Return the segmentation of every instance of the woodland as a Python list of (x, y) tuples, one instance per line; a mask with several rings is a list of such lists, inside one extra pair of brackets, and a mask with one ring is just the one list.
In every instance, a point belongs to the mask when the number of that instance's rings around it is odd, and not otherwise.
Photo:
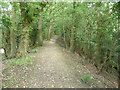
[[(14, 88), (17, 85), (12, 84), (12, 81), (17, 82), (17, 79), (12, 79), (9, 84), (6, 79), (4, 81), (4, 77), (10, 76), (7, 73), (11, 67), (17, 67), (19, 71), (22, 65), (23, 68), (25, 66), (29, 68), (33, 66), (35, 61), (41, 65), (40, 58), (34, 58), (34, 60), (29, 60), (32, 55), (38, 57), (43, 54), (46, 58), (50, 64), (46, 65), (47, 60), (44, 65), (46, 64), (44, 72), (48, 66), (56, 62), (56, 66), (54, 68), (63, 61), (55, 59), (56, 61), (52, 62), (52, 58), (50, 63), (50, 57), (63, 58), (59, 54), (60, 49), (56, 49), (57, 47), (62, 48), (71, 53), (75, 58), (74, 54), (77, 54), (79, 58), (84, 58), (83, 62), (88, 62), (86, 63), (93, 65), (90, 67), (95, 67), (97, 71), (97, 74), (105, 72), (108, 73), (106, 77), (111, 75), (115, 77), (119, 78), (119, 72), (120, 52), (120, 31), (119, 26), (120, 26), (119, 22), (120, 10), (120, 2), (0, 2), (0, 40), (0, 49), (3, 50), (3, 53), (0, 53), (0, 57), (2, 57), (3, 66), (8, 67), (3, 70), (3, 83), (6, 85), (2, 85), (3, 88), (12, 87)], [(91, 82), (93, 77), (91, 75), (83, 76), (81, 80), (89, 85)], [(53, 43), (55, 39), (58, 46), (55, 46), (55, 48)], [(72, 63), (72, 60), (66, 59), (66, 62)], [(44, 45), (44, 42), (48, 42), (49, 44)], [(18, 85), (18, 87), (24, 87), (22, 83), (21, 86)], [(43, 73), (39, 70), (38, 72), (35, 68), (36, 72)], [(42, 47), (46, 48), (45, 50), (43, 49), (41, 50)], [(49, 45), (53, 45), (50, 49)], [(30, 66), (25, 63), (30, 63)], [(55, 87), (60, 88), (59, 85)], [(62, 72), (62, 67), (60, 67), (61, 71)], [(56, 53), (59, 56), (55, 56)], [(41, 86), (35, 86), (38, 87), (43, 87)], [(63, 69), (64, 71), (68, 69)], [(117, 85), (119, 83), (116, 81)], [(78, 87), (73, 85), (73, 87)], [(95, 87), (100, 87), (99, 85)], [(117, 87), (116, 85), (112, 87)], [(58, 73), (57, 69), (55, 69)], [(53, 89), (53, 84), (52, 87)]]

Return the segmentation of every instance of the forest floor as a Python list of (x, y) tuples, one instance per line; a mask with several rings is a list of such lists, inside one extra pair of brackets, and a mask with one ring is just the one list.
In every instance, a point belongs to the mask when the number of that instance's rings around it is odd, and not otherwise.
[[(17, 87), (22, 88), (28, 87), (31, 88), (112, 88), (117, 87), (117, 86), (116, 82), (112, 81), (112, 78), (111, 81), (106, 78), (102, 75), (98, 74), (96, 74), (97, 69), (90, 64), (81, 63), (85, 60), (83, 58), (76, 54), (74, 54), (70, 52), (64, 48), (59, 46), (60, 45), (56, 43), (56, 36), (49, 41), (44, 41), (44, 42), (43, 46), (38, 49), (38, 52), (34, 53), (30, 53), (29, 55), (34, 57), (33, 65), (19, 66), (14, 66), (7, 68), (4, 67), (8, 67), (7, 64), (4, 64), (3, 67), (4, 68), (3, 73), (3, 86), (4, 88), (9, 87), (13, 88)], [(89, 75), (93, 77), (93, 79), (89, 82), (86, 83), (81, 80), (81, 76), (82, 77), (85, 75)]]

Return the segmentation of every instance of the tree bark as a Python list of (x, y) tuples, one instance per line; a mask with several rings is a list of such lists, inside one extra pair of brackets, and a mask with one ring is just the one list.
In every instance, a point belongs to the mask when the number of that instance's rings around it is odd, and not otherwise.
[(37, 40), (36, 44), (39, 46), (42, 46), (43, 42), (42, 27), (42, 19), (43, 13), (42, 11), (40, 17), (39, 15), (38, 28)]
[(74, 40), (75, 28), (75, 6), (76, 2), (73, 2), (73, 11), (72, 16), (73, 14), (73, 25), (71, 31), (70, 46), (70, 51), (72, 51), (73, 53), (74, 49)]
[(3, 35), (2, 34), (3, 38), (3, 47), (5, 51), (5, 56), (6, 58), (10, 57), (11, 44), (10, 41), (10, 30), (8, 29), (6, 30), (4, 30), (2, 31)]
[(29, 45), (28, 40), (29, 42), (29, 23), (27, 18), (26, 17), (27, 13), (28, 14), (26, 10), (27, 7), (28, 9), (27, 4), (28, 3), (21, 2), (20, 4), (21, 12), (21, 16), (23, 28), (22, 31), (19, 45), (18, 50), (18, 57), (23, 56), (25, 56), (29, 53), (27, 53)]
[(17, 25), (16, 22), (17, 24), (16, 17), (16, 10), (14, 6), (15, 3), (13, 3), (13, 7), (12, 10), (13, 8), (12, 15), (13, 13), (12, 18), (12, 28), (10, 33), (10, 37), (11, 41), (10, 39), (11, 43), (11, 57), (15, 57), (16, 55), (16, 49), (17, 51), (16, 45), (17, 47), (16, 38), (16, 34), (15, 34), (17, 29)]
[(48, 39), (49, 41), (51, 37), (51, 33), (52, 25), (50, 25), (48, 33)]

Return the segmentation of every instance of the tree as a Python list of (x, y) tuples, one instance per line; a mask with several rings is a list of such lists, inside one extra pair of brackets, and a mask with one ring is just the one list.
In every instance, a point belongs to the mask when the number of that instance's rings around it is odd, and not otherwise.
[(40, 15), (39, 13), (38, 25), (38, 29), (37, 40), (36, 44), (39, 46), (42, 46), (43, 42), (43, 33), (42, 35), (43, 31), (42, 29), (44, 28), (42, 28), (43, 20), (43, 10), (46, 5), (46, 3), (42, 2), (44, 3), (39, 3), (40, 7), (39, 6), (39, 11)]
[(10, 15), (9, 16), (10, 12), (8, 9), (9, 3), (0, 3), (3, 5), (1, 10), (2, 20), (2, 39), (3, 37), (2, 42), (2, 48), (4, 48), (5, 54), (6, 59), (7, 58), (10, 57), (11, 44), (10, 43), (10, 28), (11, 24)]
[(74, 39), (75, 31), (75, 6), (76, 2), (73, 2), (73, 14), (72, 12), (73, 22), (71, 32), (70, 45), (70, 51), (72, 51), (73, 53), (74, 47), (74, 41), (75, 37)]
[(30, 12), (30, 8), (28, 7), (28, 3), (22, 2), (20, 2), (21, 15), (22, 29), (23, 27), (22, 31), (19, 45), (18, 53), (18, 57), (21, 56), (26, 56), (28, 52), (27, 53), (29, 46), (29, 26), (31, 22), (31, 16), (29, 10)]
[(9, 56), (14, 57), (15, 57), (17, 52), (17, 45), (16, 38), (17, 34), (16, 36), (17, 27), (17, 23), (16, 16), (17, 18), (16, 14), (17, 16), (16, 11), (17, 11), (16, 7), (16, 3), (12, 3), (12, 7), (13, 5), (12, 10), (12, 19), (11, 17), (12, 26), (10, 32), (10, 38), (11, 46), (11, 50), (10, 54), (12, 54)]

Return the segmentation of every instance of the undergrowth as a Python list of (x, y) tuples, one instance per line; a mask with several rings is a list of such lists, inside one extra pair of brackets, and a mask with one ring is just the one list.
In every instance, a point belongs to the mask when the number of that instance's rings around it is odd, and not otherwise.
[(84, 83), (88, 83), (92, 81), (93, 77), (90, 75), (85, 75), (81, 77), (81, 79)]
[(10, 65), (15, 65), (19, 66), (28, 65), (32, 65), (33, 63), (33, 57), (27, 56), (26, 57), (18, 58), (17, 60), (17, 58), (11, 61)]
[(35, 53), (39, 51), (37, 50), (39, 49), (35, 48), (30, 51), (33, 53)]

